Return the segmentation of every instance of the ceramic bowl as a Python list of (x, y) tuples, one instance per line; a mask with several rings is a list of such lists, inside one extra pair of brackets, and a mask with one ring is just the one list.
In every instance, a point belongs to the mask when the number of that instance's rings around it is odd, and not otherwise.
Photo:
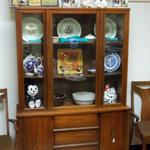
[(55, 93), (53, 96), (54, 106), (59, 107), (57, 106), (62, 106), (64, 102), (64, 100), (66, 97), (66, 95), (62, 93)]
[(96, 37), (94, 35), (90, 34), (89, 33), (87, 36), (84, 37), (88, 39), (92, 42), (95, 41)]
[(87, 68), (87, 71), (92, 74), (95, 74), (96, 72), (96, 68), (94, 67), (91, 67)]
[(52, 39), (53, 43), (58, 43), (59, 41), (59, 37), (55, 36), (57, 37), (53, 37)]
[(76, 92), (72, 94), (74, 102), (77, 104), (82, 105), (86, 105), (93, 104), (93, 103), (95, 99), (95, 93), (87, 91), (78, 91), (80, 92)]

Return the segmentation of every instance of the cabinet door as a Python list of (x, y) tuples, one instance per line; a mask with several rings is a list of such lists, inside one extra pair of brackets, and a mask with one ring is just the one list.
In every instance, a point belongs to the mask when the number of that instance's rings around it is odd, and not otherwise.
[(128, 111), (126, 112), (117, 112), (105, 113), (101, 115), (101, 140), (100, 149), (103, 150), (128, 150), (128, 117)]
[(46, 99), (47, 92), (45, 91), (47, 85), (45, 81), (46, 79), (46, 59), (47, 53), (46, 55), (45, 28), (46, 24), (45, 23), (45, 14), (43, 10), (30, 10), (32, 11), (24, 10), (18, 10), (16, 14), (16, 18), (17, 22), (16, 21), (17, 29), (17, 38), (18, 60), (18, 64), (19, 90), (19, 94), (20, 100), (19, 105), (19, 109), (28, 111), (32, 109), (33, 110), (37, 110), (46, 109), (48, 106)]
[(24, 150), (46, 150), (51, 149), (50, 146), (50, 142), (49, 144), (50, 138), (49, 140), (50, 135), (48, 134), (50, 134), (49, 129), (50, 128), (49, 125), (49, 118), (45, 118), (39, 117), (41, 118), (27, 118), (23, 119), (23, 136)]
[(103, 11), (102, 17), (103, 19), (103, 31), (105, 31), (103, 36), (104, 42), (103, 46), (104, 52), (104, 99), (103, 103), (104, 105), (117, 103), (118, 104), (125, 104), (126, 96), (127, 67), (127, 63), (128, 45), (128, 16), (129, 18), (128, 10), (124, 11), (116, 11), (118, 12), (110, 11)]
[[(62, 109), (63, 108), (80, 108), (82, 104), (88, 106), (86, 107), (91, 107), (95, 106), (98, 102), (99, 97), (97, 94), (96, 87), (99, 86), (96, 81), (99, 76), (95, 69), (100, 65), (96, 62), (98, 58), (97, 58), (99, 53), (98, 50), (98, 42), (95, 41), (96, 35), (96, 22), (99, 17), (99, 13), (96, 11), (86, 11), (84, 14), (82, 10), (77, 11), (73, 11), (65, 10), (65, 15), (63, 11), (59, 11), (55, 10), (50, 15), (50, 19), (49, 26), (52, 26), (51, 37), (50, 42), (51, 44), (49, 49), (52, 57), (50, 58), (52, 63), (49, 63), (53, 69), (53, 73), (52, 77), (53, 81), (52, 86), (53, 84), (53, 91), (54, 99), (53, 97), (52, 107), (58, 108), (60, 105)], [(84, 38), (88, 35), (93, 34), (93, 39)], [(76, 95), (84, 95), (83, 98), (76, 98)], [(85, 97), (86, 94), (90, 94), (89, 96)]]

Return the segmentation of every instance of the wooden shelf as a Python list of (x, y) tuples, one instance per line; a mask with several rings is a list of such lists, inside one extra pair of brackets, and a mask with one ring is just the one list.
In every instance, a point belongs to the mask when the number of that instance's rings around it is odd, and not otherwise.
[[(54, 79), (64, 79), (69, 80), (63, 75), (54, 75)], [(93, 74), (84, 74), (83, 78), (88, 78), (95, 77), (95, 75)], [(73, 80), (72, 79), (72, 81), (73, 81)]]
[(110, 76), (121, 75), (123, 73), (121, 71), (117, 71), (115, 72), (105, 72), (104, 76), (105, 75), (106, 76)]
[(105, 44), (108, 45), (115, 46), (119, 46), (119, 47), (123, 46), (123, 41), (105, 41)]
[(23, 42), (23, 45), (43, 45), (42, 41), (41, 43), (33, 43)]
[(87, 105), (79, 105), (74, 103), (72, 99), (71, 101), (71, 97), (70, 99), (68, 98), (69, 99), (65, 99), (63, 105), (61, 106), (53, 106), (56, 108), (65, 108), (69, 107), (67, 108), (74, 107), (82, 107), (89, 106), (87, 107), (94, 106), (95, 106), (95, 104)]
[(25, 74), (24, 78), (27, 79), (44, 79), (44, 77), (32, 76), (26, 76)]
[(26, 111), (31, 111), (34, 110), (32, 111), (39, 110), (44, 110), (46, 108), (41, 106), (40, 108), (32, 108), (34, 109), (29, 108), (25, 108)]
[(98, 142), (89, 142), (91, 143), (86, 143), (74, 144), (60, 145), (54, 145), (53, 149), (54, 147), (54, 149), (58, 149), (61, 148), (59, 149), (65, 148), (69, 148), (81, 146), (87, 146), (98, 145)]
[(78, 43), (74, 42), (76, 43), (71, 43), (65, 42), (67, 43), (63, 43), (57, 42), (59, 43), (53, 43), (53, 45), (95, 45), (97, 43), (95, 42), (86, 42), (88, 43), (81, 42), (76, 42)]

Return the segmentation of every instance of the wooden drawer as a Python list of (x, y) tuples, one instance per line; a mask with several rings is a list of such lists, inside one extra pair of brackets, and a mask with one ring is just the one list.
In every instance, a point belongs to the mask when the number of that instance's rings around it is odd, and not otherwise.
[(96, 129), (92, 129), (90, 130), (83, 130), (65, 131), (55, 132), (54, 137), (55, 135), (54, 139), (55, 141), (55, 145), (60, 145), (71, 144), (84, 143), (93, 142), (97, 142), (98, 140), (98, 131)]
[(54, 127), (55, 129), (62, 128), (67, 128), (82, 127), (93, 126), (97, 126), (98, 122), (97, 118), (97, 114), (86, 114), (84, 115), (76, 115), (60, 116), (56, 116), (54, 120)]
[(57, 148), (54, 148), (54, 150), (98, 150), (98, 146), (96, 145), (90, 145), (86, 146), (79, 146), (67, 147), (58, 148), (60, 147)]

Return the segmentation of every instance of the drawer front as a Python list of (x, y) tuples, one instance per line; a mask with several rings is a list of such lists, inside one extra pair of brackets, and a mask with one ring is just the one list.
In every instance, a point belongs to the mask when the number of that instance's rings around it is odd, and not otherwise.
[(96, 129), (91, 129), (93, 130), (87, 130), (73, 131), (69, 131), (55, 132), (55, 145), (60, 145), (71, 144), (86, 143), (91, 142), (89, 143), (98, 141), (98, 133)]
[(70, 147), (64, 148), (66, 147), (60, 148), (54, 148), (54, 150), (98, 150), (98, 146), (94, 145), (90, 145), (86, 146), (80, 146), (74, 147)]
[(77, 115), (61, 116), (56, 116), (54, 120), (55, 129), (62, 128), (67, 128), (80, 127), (95, 126), (97, 126), (98, 122), (97, 118), (97, 114), (90, 114), (86, 115)]

